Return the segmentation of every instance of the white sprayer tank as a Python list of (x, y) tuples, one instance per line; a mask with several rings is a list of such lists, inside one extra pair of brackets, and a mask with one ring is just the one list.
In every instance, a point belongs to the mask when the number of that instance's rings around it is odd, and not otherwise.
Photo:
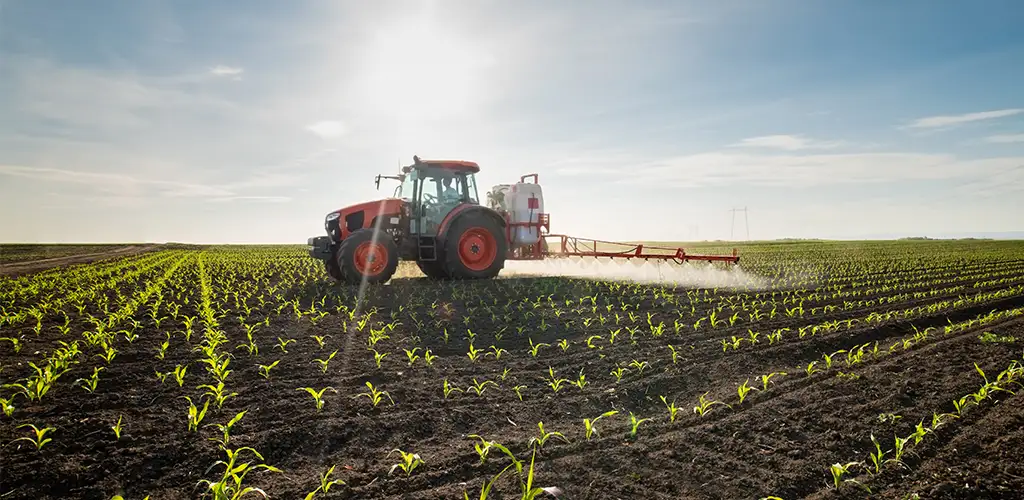
[[(520, 182), (515, 184), (503, 184), (494, 186), (489, 197), (489, 205), (496, 210), (508, 214), (510, 224), (529, 222), (535, 224), (540, 222), (540, 217), (544, 210), (542, 189), (540, 184)], [(540, 227), (513, 226), (511, 233), (513, 247), (536, 244), (540, 239)]]

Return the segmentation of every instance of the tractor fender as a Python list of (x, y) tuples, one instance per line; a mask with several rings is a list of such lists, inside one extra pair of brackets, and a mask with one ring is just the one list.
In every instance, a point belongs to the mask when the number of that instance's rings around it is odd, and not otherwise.
[[(507, 221), (497, 211), (480, 205), (466, 203), (455, 207), (445, 218), (441, 223), (438, 230), (437, 237), (438, 242), (443, 242), (449, 229), (458, 218), (468, 214), (479, 213), (490, 217), (503, 229), (507, 227)], [(503, 236), (507, 239), (507, 232), (503, 232)]]

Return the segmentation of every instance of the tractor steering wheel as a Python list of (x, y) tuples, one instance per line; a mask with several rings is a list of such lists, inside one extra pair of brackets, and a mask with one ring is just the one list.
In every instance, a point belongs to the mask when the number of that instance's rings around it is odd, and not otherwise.
[(434, 207), (439, 205), (437, 197), (435, 195), (428, 193), (422, 193), (422, 203), (425, 208)]

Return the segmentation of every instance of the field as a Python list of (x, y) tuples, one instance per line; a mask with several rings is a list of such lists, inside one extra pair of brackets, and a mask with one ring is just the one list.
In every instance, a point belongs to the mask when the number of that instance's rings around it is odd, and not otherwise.
[(152, 249), (156, 245), (144, 244), (0, 244), (0, 275), (17, 275), (26, 274), (51, 267), (77, 263), (85, 263), (102, 258), (120, 255), (129, 255)]
[(524, 498), (524, 489), (555, 488), (567, 499), (798, 498), (1021, 498), (1024, 480), (1024, 241), (902, 241), (898, 242), (801, 242), (741, 245), (741, 269), (757, 286), (734, 288), (516, 275), (485, 282), (432, 282), (403, 263), (403, 275), (380, 287), (344, 287), (329, 282), (319, 264), (294, 246), (233, 246), (163, 249), (0, 278), (0, 445), (0, 499), (198, 499), (218, 488), (234, 499), (240, 488), (258, 487), (272, 498), (481, 498), (481, 488), (492, 484), (488, 499)]

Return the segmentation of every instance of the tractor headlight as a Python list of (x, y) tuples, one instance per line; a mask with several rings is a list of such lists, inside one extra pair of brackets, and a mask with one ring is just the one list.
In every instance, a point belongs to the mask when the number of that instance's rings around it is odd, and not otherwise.
[(339, 218), (340, 214), (337, 212), (332, 212), (326, 216), (326, 221), (329, 222)]

